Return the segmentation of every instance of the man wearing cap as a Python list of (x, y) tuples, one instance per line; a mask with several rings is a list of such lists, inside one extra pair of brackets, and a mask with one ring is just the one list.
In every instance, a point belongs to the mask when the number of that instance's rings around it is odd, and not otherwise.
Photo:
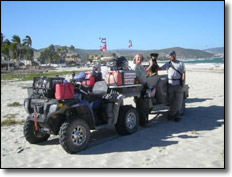
[[(162, 66), (161, 65), (160, 70), (166, 70), (167, 68), (168, 74), (168, 90), (169, 98), (170, 108), (168, 116), (168, 120), (173, 120), (177, 122), (181, 120), (179, 117), (179, 110), (181, 107), (181, 106), (183, 99), (183, 89), (182, 85), (185, 81), (185, 78), (186, 76), (184, 63), (178, 60), (176, 60), (176, 55), (175, 51), (172, 51), (169, 56), (170, 60), (170, 61), (166, 63)], [(182, 84), (181, 82), (182, 80)]]

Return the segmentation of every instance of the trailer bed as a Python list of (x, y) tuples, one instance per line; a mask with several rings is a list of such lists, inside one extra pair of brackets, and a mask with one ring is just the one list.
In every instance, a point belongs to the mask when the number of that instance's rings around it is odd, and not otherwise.
[(112, 92), (116, 92), (120, 94), (122, 94), (126, 97), (140, 96), (140, 94), (142, 86), (141, 84), (131, 84), (129, 85), (122, 85), (118, 86), (116, 85), (112, 85), (108, 86), (108, 87), (111, 93)]

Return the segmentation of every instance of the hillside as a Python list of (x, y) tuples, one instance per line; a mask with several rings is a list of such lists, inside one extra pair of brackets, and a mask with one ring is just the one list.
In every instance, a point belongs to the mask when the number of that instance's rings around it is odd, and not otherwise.
[[(118, 56), (133, 56), (137, 54), (138, 53), (140, 53), (145, 56), (145, 57), (150, 55), (150, 53), (159, 53), (159, 55), (160, 57), (169, 55), (169, 53), (173, 50), (175, 50), (177, 54), (178, 57), (183, 58), (208, 58), (213, 57), (213, 54), (201, 50), (191, 49), (186, 49), (178, 47), (173, 47), (175, 48), (170, 48), (159, 50), (134, 50), (128, 49), (122, 50), (108, 50), (107, 53), (114, 53)], [(75, 51), (80, 54), (81, 57), (83, 57), (89, 54), (100, 54), (102, 53), (98, 50), (90, 50), (76, 49)]]
[[(146, 57), (150, 55), (150, 53), (159, 53), (160, 58), (161, 57), (164, 56), (168, 56), (169, 53), (173, 50), (175, 50), (178, 57), (181, 58), (209, 58), (214, 56), (214, 54), (202, 50), (192, 49), (188, 49), (177, 47), (172, 47), (174, 48), (170, 48), (158, 50), (137, 50), (127, 49), (109, 50), (104, 53), (114, 53), (118, 56), (133, 56), (137, 54), (138, 53), (140, 53)], [(73, 51), (69, 51), (69, 53), (79, 53), (81, 58), (85, 58), (88, 55), (102, 54), (103, 53), (98, 50), (94, 49), (90, 50), (75, 48), (75, 50)], [(39, 55), (40, 51), (42, 51), (45, 49), (40, 49), (35, 52), (37, 57)], [(56, 45), (55, 48), (57, 48), (62, 47)]]
[(206, 49), (203, 51), (209, 52), (207, 53), (218, 54), (224, 54), (224, 47), (216, 47), (218, 48), (212, 48)]

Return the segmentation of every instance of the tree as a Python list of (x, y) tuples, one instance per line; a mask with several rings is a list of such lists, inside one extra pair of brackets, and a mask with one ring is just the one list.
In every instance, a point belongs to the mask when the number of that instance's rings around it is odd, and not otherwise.
[(33, 60), (34, 52), (32, 48), (32, 41), (30, 36), (26, 35), (25, 39), (23, 39), (23, 46), (27, 47), (26, 48), (26, 52), (25, 57), (26, 59), (31, 61), (31, 64), (33, 64)]
[(68, 48), (72, 51), (76, 50), (74, 49), (76, 48), (72, 45)]
[(66, 56), (68, 52), (67, 46), (63, 46), (65, 47), (58, 48), (57, 51), (57, 52), (62, 59), (65, 60)]
[(57, 61), (54, 60), (55, 52), (56, 54), (55, 48), (53, 44), (52, 43), (49, 47), (47, 53), (48, 51), (48, 61), (50, 61), (50, 63), (54, 63)]
[(68, 54), (68, 50), (66, 46), (65, 46), (61, 48), (61, 55), (64, 60), (66, 57), (67, 52)]
[(10, 50), (9, 51), (11, 52), (10, 57), (12, 59), (16, 59), (18, 56), (17, 44), (13, 43), (10, 42), (9, 48)]
[(1, 33), (1, 45), (3, 43), (4, 37), (3, 33)]
[(32, 42), (31, 37), (27, 35), (25, 38), (24, 40), (23, 38), (23, 46), (27, 46), (31, 48), (32, 44)]
[(60, 57), (58, 53), (56, 52), (53, 57), (55, 63), (59, 63), (58, 62), (60, 59)]
[[(13, 44), (15, 44), (15, 46), (13, 48), (14, 51), (12, 52), (16, 53), (17, 59), (19, 61), (16, 62), (16, 66), (19, 67), (19, 63), (21, 58), (21, 52), (22, 46), (20, 37), (16, 35), (13, 35), (12, 40)], [(15, 47), (16, 45), (16, 49)]]
[(21, 40), (19, 36), (17, 35), (13, 35), (11, 41), (11, 43), (8, 39), (4, 40), (4, 36), (2, 32), (1, 35), (1, 53), (5, 55), (9, 61), (11, 59), (16, 59), (16, 65), (18, 68), (20, 60), (23, 58), (33, 61), (34, 52), (31, 47), (32, 45), (32, 41), (30, 37), (30, 36), (27, 35), (23, 41), (23, 43), (21, 43)]
[[(8, 61), (8, 69), (9, 71), (9, 67), (10, 53), (10, 44), (11, 44), (9, 40), (7, 39), (4, 41), (1, 41), (1, 54), (4, 54), (5, 57)], [(3, 38), (1, 39), (3, 40)]]
[(40, 62), (40, 63), (45, 64), (46, 59), (47, 55), (46, 57), (46, 53), (47, 52), (44, 51), (40, 52), (40, 55), (38, 59)]
[(25, 60), (30, 60), (32, 65), (33, 65), (33, 60), (34, 52), (32, 48), (28, 48), (30, 49), (27, 49), (25, 58), (27, 59)]
[(27, 36), (23, 39), (22, 50), (22, 55), (24, 55), (26, 60), (30, 60), (32, 65), (33, 62), (33, 58), (34, 54), (32, 47), (31, 49), (32, 43), (32, 41), (30, 36), (26, 35)]

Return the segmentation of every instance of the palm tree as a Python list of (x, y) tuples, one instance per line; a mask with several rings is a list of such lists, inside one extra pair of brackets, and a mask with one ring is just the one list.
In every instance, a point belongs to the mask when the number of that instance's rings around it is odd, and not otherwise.
[(48, 49), (49, 56), (48, 54), (50, 63), (54, 63), (55, 61), (54, 60), (54, 56), (56, 52), (55, 50), (55, 46), (52, 44), (51, 44)]
[[(17, 54), (18, 61), (16, 65), (18, 66), (16, 67), (19, 67), (19, 63), (21, 58), (21, 50), (22, 46), (20, 37), (16, 35), (13, 35), (12, 40), (13, 44), (17, 45), (16, 46), (16, 51), (13, 51), (14, 52)], [(15, 48), (13, 49), (15, 50)]]
[[(61, 58), (65, 60), (66, 56), (68, 52), (67, 46), (65, 46), (57, 49), (57, 53), (61, 56)], [(59, 63), (60, 63), (60, 62), (59, 61)]]
[(75, 49), (75, 48), (72, 44), (69, 48), (69, 50), (74, 51)]
[(8, 61), (8, 71), (10, 69), (9, 66), (9, 64), (12, 52), (12, 43), (7, 39), (3, 41), (2, 40), (1, 47), (1, 54), (3, 54)]
[(23, 45), (26, 46), (31, 47), (32, 46), (32, 42), (31, 37), (27, 35), (25, 38), (24, 40), (23, 38)]
[(34, 53), (32, 47), (31, 49), (32, 44), (32, 41), (30, 36), (26, 35), (25, 39), (23, 39), (23, 46), (27, 47), (26, 48), (26, 52), (25, 56), (26, 54), (26, 59), (31, 61), (31, 65), (33, 63), (33, 59)]
[(61, 48), (62, 52), (61, 54), (64, 60), (66, 57), (66, 55), (68, 52), (67, 46), (65, 46)]

